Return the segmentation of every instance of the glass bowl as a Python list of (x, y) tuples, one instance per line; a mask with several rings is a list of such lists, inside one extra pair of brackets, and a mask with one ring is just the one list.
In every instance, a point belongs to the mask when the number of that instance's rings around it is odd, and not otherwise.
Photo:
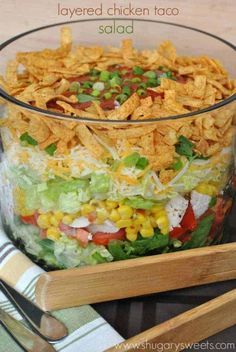
[[(175, 115), (134, 120), (112, 120), (101, 118), (81, 117), (36, 107), (9, 94), (1, 81), (0, 96), (3, 102), (1, 123), (2, 155), (0, 175), (1, 183), (1, 215), (4, 227), (10, 238), (35, 261), (49, 269), (76, 267), (194, 248), (220, 243), (226, 230), (227, 219), (232, 207), (234, 192), (234, 167), (233, 152), (234, 122), (236, 113), (235, 94), (215, 104), (200, 110)], [(8, 63), (19, 52), (35, 51), (58, 47), (60, 29), (65, 26), (71, 28), (75, 44), (86, 46), (108, 46), (119, 47), (121, 40), (128, 37), (133, 40), (135, 48), (144, 50), (156, 48), (163, 40), (171, 40), (181, 55), (195, 56), (204, 55), (220, 60), (232, 79), (236, 76), (235, 61), (235, 47), (222, 39), (205, 32), (177, 24), (146, 20), (101, 19), (69, 22), (50, 25), (21, 34), (2, 44), (0, 73), (4, 76)], [(53, 150), (58, 139), (53, 140), (47, 151), (32, 136), (33, 132), (39, 135), (49, 128), (56, 130), (59, 125), (62, 132), (60, 150), (55, 155)], [(116, 29), (112, 34), (100, 33), (101, 26)], [(117, 27), (127, 32), (127, 26), (133, 26), (132, 33), (118, 34)], [(142, 144), (146, 154), (140, 155), (138, 146)], [(163, 140), (167, 142), (163, 148)], [(119, 170), (122, 163), (123, 171)]]

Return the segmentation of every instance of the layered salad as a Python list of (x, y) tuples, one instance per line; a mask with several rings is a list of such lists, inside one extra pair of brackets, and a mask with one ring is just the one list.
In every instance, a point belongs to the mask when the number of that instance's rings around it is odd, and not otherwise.
[[(47, 49), (37, 52), (18, 53), (16, 59), (9, 62), (6, 76), (0, 78), (0, 83), (10, 95), (32, 107), (30, 111), (9, 103), (4, 117), (1, 121), (1, 133), (4, 151), (0, 168), (1, 182), (1, 204), (4, 224), (10, 231), (10, 236), (35, 260), (50, 268), (65, 268), (89, 265), (195, 248), (220, 242), (224, 218), (231, 208), (232, 199), (227, 191), (232, 175), (232, 153), (233, 119), (235, 115), (235, 105), (227, 106), (190, 117), (189, 113), (208, 108), (235, 93), (235, 81), (229, 79), (226, 71), (217, 60), (205, 56), (197, 57), (178, 56), (174, 47), (170, 42), (163, 42), (158, 49), (137, 51), (130, 40), (123, 40), (121, 48), (73, 47), (70, 31), (64, 27), (61, 38), (61, 46), (57, 49)], [(40, 114), (32, 108), (38, 108), (46, 113)], [(58, 117), (47, 116), (46, 111), (53, 113)]]

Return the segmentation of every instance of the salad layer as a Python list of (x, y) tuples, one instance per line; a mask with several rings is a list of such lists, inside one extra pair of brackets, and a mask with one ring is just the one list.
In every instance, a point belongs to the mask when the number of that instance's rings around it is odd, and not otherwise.
[(82, 146), (72, 148), (69, 155), (52, 155), (25, 141), (18, 143), (11, 143), (4, 155), (1, 167), (2, 190), (6, 200), (5, 211), (15, 239), (21, 240), (27, 252), (51, 267), (66, 268), (132, 258), (147, 255), (199, 247), (219, 240), (224, 216), (231, 208), (231, 200), (223, 199), (223, 191), (228, 182), (231, 162), (231, 148), (226, 148), (210, 158), (205, 158), (194, 151), (194, 144), (181, 135), (176, 146), (174, 161), (169, 170), (172, 174), (172, 180), (161, 177), (161, 171), (157, 173), (150, 169), (148, 159), (134, 151), (126, 156), (111, 161), (111, 159), (98, 160)]

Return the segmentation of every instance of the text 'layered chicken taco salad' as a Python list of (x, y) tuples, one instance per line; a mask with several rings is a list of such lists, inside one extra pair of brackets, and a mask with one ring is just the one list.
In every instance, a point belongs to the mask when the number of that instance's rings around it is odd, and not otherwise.
[[(8, 104), (6, 117), (1, 120), (4, 151), (1, 166), (2, 209), (5, 224), (10, 225), (13, 239), (22, 245), (27, 253), (51, 268), (65, 268), (113, 261), (204, 246), (218, 241), (221, 235), (224, 217), (231, 207), (231, 198), (225, 195), (225, 190), (230, 181), (232, 157), (233, 118), (235, 114), (235, 105), (227, 106), (195, 116), (164, 120), (160, 118), (194, 112), (209, 107), (234, 94), (236, 85), (219, 62), (211, 57), (178, 56), (175, 47), (168, 41), (163, 42), (157, 49), (137, 51), (130, 39), (123, 40), (120, 48), (73, 46), (70, 30), (63, 27), (61, 35), (61, 46), (57, 49), (46, 49), (36, 52), (19, 52), (14, 60), (9, 62), (5, 77), (1, 78), (0, 83), (11, 96), (34, 107), (67, 115), (64, 119), (58, 119)], [(81, 118), (90, 118), (82, 122)]]

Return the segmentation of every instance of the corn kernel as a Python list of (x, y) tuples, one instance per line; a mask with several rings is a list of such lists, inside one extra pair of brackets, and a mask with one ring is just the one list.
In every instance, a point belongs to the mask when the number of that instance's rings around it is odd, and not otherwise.
[(109, 215), (108, 214), (106, 210), (104, 209), (98, 209), (96, 213), (97, 213), (97, 221), (98, 221), (103, 223), (106, 219), (107, 220)]
[(119, 220), (120, 220), (120, 216), (117, 210), (116, 209), (112, 209), (111, 214), (110, 212), (109, 218), (111, 221), (116, 222)]
[(86, 215), (94, 211), (95, 211), (95, 207), (93, 205), (89, 204), (83, 204), (81, 207), (81, 215), (85, 216)]
[(140, 225), (144, 223), (146, 218), (145, 217), (143, 214), (138, 213), (137, 215), (136, 213), (136, 218), (134, 220), (134, 224), (136, 225)]
[(55, 215), (51, 215), (50, 218), (50, 224), (53, 226), (57, 227), (59, 224), (60, 220), (57, 219)]
[(106, 208), (109, 210), (115, 209), (118, 205), (118, 203), (114, 201), (110, 200), (106, 200)]
[(101, 208), (105, 208), (106, 206), (106, 205), (105, 201), (98, 201), (98, 206)]
[(162, 227), (161, 232), (164, 236), (165, 235), (169, 233), (169, 226), (165, 226), (167, 227)]
[(197, 192), (211, 196), (213, 196), (217, 195), (218, 191), (216, 186), (206, 183), (200, 183), (195, 189)]
[(152, 226), (152, 227), (156, 227), (156, 221), (155, 217), (151, 216), (150, 217), (150, 222)]
[(137, 233), (137, 227), (136, 227), (132, 225), (131, 227), (127, 227), (126, 230), (125, 228), (126, 234), (131, 233)]
[(54, 241), (58, 240), (60, 237), (60, 232), (58, 228), (54, 227), (49, 227), (47, 230), (46, 235), (47, 233), (47, 238), (48, 238)]
[(68, 225), (72, 223), (73, 221), (73, 217), (70, 215), (65, 215), (64, 217), (63, 215), (62, 222), (67, 225)]
[(120, 228), (130, 227), (132, 224), (132, 220), (128, 219), (120, 219), (122, 220), (118, 220), (116, 223), (116, 225), (119, 229)]
[(59, 211), (55, 211), (54, 214), (55, 218), (59, 221), (61, 221), (64, 215), (63, 212)]
[(126, 235), (127, 239), (130, 241), (135, 241), (137, 238), (137, 233), (129, 233), (127, 234)]
[(129, 219), (131, 218), (133, 214), (133, 210), (130, 206), (124, 205), (120, 205), (118, 209), (118, 211), (122, 219)]
[(154, 215), (155, 217), (166, 216), (166, 212), (164, 208), (161, 209), (157, 211), (157, 209), (154, 213)]
[(39, 216), (37, 220), (37, 223), (40, 228), (45, 229), (50, 227), (50, 215), (48, 214), (43, 214), (39, 215)]
[(149, 227), (145, 227), (141, 228), (140, 232), (143, 238), (144, 237), (146, 238), (151, 237), (154, 235), (154, 230), (151, 226)]
[(156, 224), (158, 225), (158, 227), (166, 226), (168, 222), (168, 220), (166, 216), (161, 216), (160, 218), (159, 216), (156, 220)]

